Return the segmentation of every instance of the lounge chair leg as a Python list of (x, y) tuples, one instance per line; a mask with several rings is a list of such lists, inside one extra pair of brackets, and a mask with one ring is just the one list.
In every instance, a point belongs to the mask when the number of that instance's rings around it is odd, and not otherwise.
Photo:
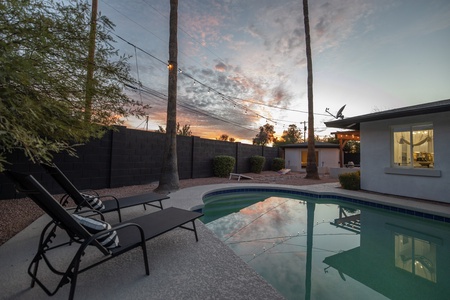
[(144, 259), (146, 275), (150, 275), (149, 268), (148, 258), (146, 246), (145, 240), (142, 244), (142, 248)]
[(75, 292), (77, 281), (78, 272), (79, 272), (80, 263), (81, 255), (85, 252), (79, 250), (75, 257), (73, 262), (73, 266), (69, 266), (69, 269), (67, 270), (65, 275), (67, 279), (70, 279), (70, 287), (69, 300), (73, 300)]
[(118, 211), (119, 220), (120, 224), (122, 221), (120, 208), (116, 211)]
[(198, 238), (195, 222), (195, 220), (192, 221), (193, 227), (193, 229), (195, 234), (196, 242), (198, 242)]
[(38, 268), (39, 260), (34, 261), (36, 259), (33, 259), (34, 262), (34, 267), (32, 273), (31, 271), (32, 275), (31, 287), (32, 289), (35, 285), (37, 273)]

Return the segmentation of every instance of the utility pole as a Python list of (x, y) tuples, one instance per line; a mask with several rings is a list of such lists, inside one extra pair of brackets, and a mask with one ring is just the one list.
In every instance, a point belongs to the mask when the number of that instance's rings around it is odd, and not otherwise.
[(93, 85), (93, 78), (95, 62), (95, 43), (96, 35), (97, 21), (98, 0), (92, 0), (92, 6), (91, 19), (89, 39), (89, 45), (87, 67), (86, 87), (85, 112), (85, 122), (90, 122), (91, 116), (92, 107)]
[(304, 142), (306, 142), (307, 138), (306, 139), (307, 125), (306, 127), (307, 121), (302, 121), (304, 122), (300, 122), (300, 124), (303, 124), (304, 132), (303, 131)]

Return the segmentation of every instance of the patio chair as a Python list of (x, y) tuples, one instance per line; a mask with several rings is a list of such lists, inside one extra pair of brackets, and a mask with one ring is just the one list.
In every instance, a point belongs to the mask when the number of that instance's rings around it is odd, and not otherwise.
[(119, 218), (119, 222), (122, 222), (121, 209), (140, 205), (142, 204), (146, 210), (146, 205), (152, 206), (163, 210), (162, 200), (169, 199), (168, 195), (163, 195), (152, 192), (138, 195), (121, 198), (119, 199), (112, 195), (103, 195), (101, 196), (96, 193), (92, 194), (92, 192), (83, 192), (77, 189), (74, 185), (57, 166), (53, 164), (51, 165), (41, 164), (42, 166), (64, 190), (67, 193), (61, 198), (60, 202), (64, 207), (70, 198), (75, 202), (77, 211), (84, 207), (97, 210), (104, 214), (107, 213), (117, 211)]
[[(69, 299), (73, 299), (77, 281), (78, 274), (88, 270), (106, 261), (137, 247), (141, 247), (143, 255), (146, 274), (150, 275), (146, 246), (146, 241), (179, 227), (195, 232), (195, 240), (198, 241), (195, 220), (203, 215), (200, 213), (172, 207), (133, 219), (127, 222), (112, 226), (100, 219), (86, 218), (72, 214), (63, 207), (33, 176), (10, 171), (5, 171), (6, 175), (14, 182), (19, 192), (23, 192), (51, 217), (52, 221), (46, 225), (41, 233), (37, 252), (29, 265), (28, 274), (32, 277), (31, 288), (37, 283), (49, 296), (54, 295), (64, 284), (70, 283)], [(59, 270), (51, 263), (47, 253), (55, 249), (68, 245), (79, 245), (78, 249), (65, 270)], [(55, 289), (51, 291), (38, 277), (39, 264), (42, 259), (52, 273), (62, 276)], [(86, 266), (81, 267), (81, 258), (91, 247), (87, 246), (93, 246), (103, 254), (101, 258)], [(66, 242), (53, 245), (57, 228), (61, 229), (69, 235), (71, 242)], [(104, 229), (91, 227), (86, 222), (95, 223), (95, 225), (104, 225)], [(191, 221), (193, 228), (184, 226)]]

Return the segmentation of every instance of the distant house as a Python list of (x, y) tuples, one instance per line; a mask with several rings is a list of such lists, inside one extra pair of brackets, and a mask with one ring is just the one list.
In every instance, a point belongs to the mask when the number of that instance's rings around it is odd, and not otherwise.
[(333, 121), (325, 123), (327, 127), (341, 128), (360, 131), (361, 173), (361, 188), (365, 190), (395, 195), (419, 198), (450, 203), (450, 99), (430, 103), (401, 108)]
[[(319, 142), (315, 142), (316, 156), (316, 162), (319, 169), (319, 173), (328, 173), (330, 168), (339, 167), (339, 145), (330, 143)], [(280, 146), (284, 151), (285, 167), (294, 171), (301, 171), (306, 168), (308, 146), (306, 142), (302, 143), (296, 144), (291, 144)]]

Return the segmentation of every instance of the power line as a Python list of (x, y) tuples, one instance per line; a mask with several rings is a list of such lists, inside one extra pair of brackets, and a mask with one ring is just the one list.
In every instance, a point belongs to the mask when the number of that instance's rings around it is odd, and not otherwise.
[[(258, 113), (241, 104), (234, 101), (233, 98), (239, 99), (240, 98), (232, 97), (228, 96), (205, 84), (196, 79), (192, 76), (188, 74), (187, 74), (180, 69), (179, 68), (179, 73), (193, 80), (195, 82), (193, 83), (198, 83), (205, 87), (210, 91), (212, 91), (211, 90), (215, 92), (225, 100), (231, 101), (234, 105), (239, 107), (245, 110), (245, 112), (250, 111), (252, 112), (259, 117), (261, 117), (276, 124), (277, 122), (273, 121), (271, 118), (261, 115)], [(118, 35), (112, 32), (110, 32), (120, 39), (136, 49), (137, 49), (148, 55), (163, 64), (167, 66), (168, 64), (155, 56), (149, 53), (141, 48), (130, 42)]]
[[(187, 74), (180, 68), (179, 70), (180, 74), (186, 76), (194, 81), (194, 84), (198, 83), (208, 89), (208, 92), (213, 91), (224, 100), (231, 102), (234, 106), (243, 109), (246, 113), (250, 111), (258, 117), (260, 117), (277, 125), (278, 122), (289, 123), (297, 123), (297, 121), (289, 121), (277, 119), (277, 120), (263, 115), (236, 101), (235, 99), (240, 101), (282, 110), (296, 112), (305, 113), (309, 113), (305, 111), (285, 108), (254, 101), (226, 95), (212, 87), (202, 82), (195, 78), (191, 75)], [(167, 62), (164, 61), (152, 54), (115, 33), (111, 31), (111, 33), (124, 42), (128, 44), (133, 47), (136, 52), (136, 48), (150, 57), (163, 64), (167, 66)], [(109, 4), (105, 2), (107, 5), (131, 21), (152, 34), (159, 39), (164, 42), (163, 40), (147, 29), (124, 14), (113, 7)], [(154, 7), (147, 2), (143, 1), (145, 3), (165, 18), (168, 16), (165, 16)], [(194, 39), (190, 34), (180, 27), (181, 30), (193, 39), (193, 40), (201, 45), (201, 43)], [(318, 115), (326, 116), (328, 115), (317, 113), (313, 114)], [(203, 47), (210, 51), (207, 47)], [(215, 55), (220, 59), (220, 56)]]
[(149, 56), (163, 64), (167, 65), (167, 63), (146, 51), (132, 43), (118, 35), (113, 32), (110, 33), (116, 36), (116, 37), (125, 42), (136, 49), (137, 49)]
[[(224, 60), (210, 49), (202, 44), (202, 43), (195, 38), (182, 27), (183, 26), (178, 25), (178, 29), (179, 29), (188, 36), (196, 43), (208, 51), (215, 56), (221, 61), (225, 61)], [(166, 19), (169, 20), (169, 16), (165, 15), (158, 10), (153, 6), (146, 1), (145, 0), (141, 0), (154, 10), (160, 15)]]
[[(101, 2), (105, 3), (108, 6), (127, 19), (140, 27), (151, 34), (158, 39), (167, 45), (168, 45), (168, 42), (164, 40), (151, 31), (146, 27), (142, 25), (126, 15), (122, 12), (115, 8), (110, 4), (104, 1)], [(201, 63), (194, 59), (190, 56), (179, 50), (179, 53), (183, 55), (187, 58), (195, 62), (195, 63), (200, 65)], [(155, 8), (144, 1), (142, 1), (148, 5), (162, 16), (167, 19), (168, 18), (161, 13)]]
[(161, 41), (165, 43), (167, 42), (165, 41), (161, 38), (152, 32), (148, 30), (149, 29), (145, 27), (140, 24), (131, 18), (127, 16), (117, 9), (110, 4), (105, 1), (101, 1), (105, 4), (127, 19), (133, 23), (137, 25), (143, 29), (148, 32)]

